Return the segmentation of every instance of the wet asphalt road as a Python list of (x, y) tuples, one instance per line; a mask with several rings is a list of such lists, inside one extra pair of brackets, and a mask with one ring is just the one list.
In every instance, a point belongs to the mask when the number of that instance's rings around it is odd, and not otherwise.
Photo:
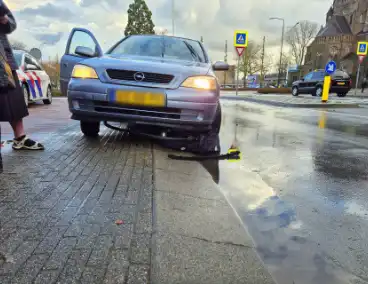
[(207, 168), (214, 173), (220, 173), (215, 178), (255, 242), (259, 255), (275, 278), (280, 284), (310, 284), (368, 283), (368, 153), (368, 109), (330, 110), (317, 110), (277, 108), (247, 103), (223, 102), (223, 125), (220, 137), (223, 152), (232, 144), (236, 144), (242, 152), (242, 161), (233, 163), (226, 161), (219, 162), (219, 169), (209, 161)]
[[(230, 145), (236, 144), (242, 152), (242, 160), (238, 162), (221, 161), (217, 162), (210, 161), (202, 163), (219, 185), (253, 239), (259, 255), (279, 284), (317, 284), (368, 283), (368, 170), (368, 108), (359, 109), (315, 110), (278, 108), (248, 103), (223, 101), (223, 124), (220, 137), (222, 152), (226, 152)], [(43, 111), (43, 106), (32, 106), (32, 115), (26, 123), (33, 137), (43, 139), (49, 132), (71, 123), (65, 102), (55, 100), (53, 107), (61, 110), (56, 112), (51, 109), (47, 112)], [(3, 138), (11, 138), (11, 131), (8, 125), (3, 125)]]

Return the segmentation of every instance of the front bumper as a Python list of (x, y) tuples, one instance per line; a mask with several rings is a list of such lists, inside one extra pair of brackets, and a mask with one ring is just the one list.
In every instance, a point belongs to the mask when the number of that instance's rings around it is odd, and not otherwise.
[(97, 80), (88, 80), (72, 79), (69, 84), (68, 89), (68, 97), (69, 109), (72, 114), (72, 119), (91, 121), (97, 121), (126, 122), (129, 126), (142, 125), (147, 125), (191, 131), (207, 131), (211, 129), (211, 125), (214, 119), (219, 102), (219, 96), (217, 92), (203, 91), (196, 91), (187, 88), (169, 89), (151, 89), (148, 91), (158, 91), (164, 93), (166, 97), (166, 107), (151, 108), (123, 105), (119, 105), (110, 101), (107, 94), (114, 90), (147, 91), (147, 88), (134, 86), (120, 85), (103, 83)]

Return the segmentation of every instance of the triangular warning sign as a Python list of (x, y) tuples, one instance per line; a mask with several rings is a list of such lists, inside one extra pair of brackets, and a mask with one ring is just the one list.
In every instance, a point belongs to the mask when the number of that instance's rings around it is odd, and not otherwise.
[(245, 49), (244, 47), (236, 47), (236, 50), (240, 58), (240, 55), (241, 57)]
[(365, 56), (361, 55), (359, 57), (359, 63), (362, 64), (365, 58)]

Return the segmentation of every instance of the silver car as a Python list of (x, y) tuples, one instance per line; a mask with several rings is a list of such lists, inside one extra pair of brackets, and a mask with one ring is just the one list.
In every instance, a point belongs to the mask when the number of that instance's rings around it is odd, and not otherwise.
[(159, 129), (158, 137), (165, 137), (167, 133), (206, 133), (210, 131), (219, 132), (221, 121), (221, 109), (219, 101), (220, 87), (214, 73), (215, 70), (227, 71), (229, 67), (226, 63), (221, 62), (211, 63), (207, 53), (202, 44), (198, 41), (183, 38), (157, 35), (137, 35), (125, 37), (104, 53), (96, 39), (90, 31), (80, 28), (74, 28), (70, 34), (65, 53), (61, 60), (61, 90), (63, 94), (67, 95), (72, 118), (80, 121), (82, 132), (87, 136), (98, 136), (101, 122), (118, 122), (124, 124), (130, 129)]

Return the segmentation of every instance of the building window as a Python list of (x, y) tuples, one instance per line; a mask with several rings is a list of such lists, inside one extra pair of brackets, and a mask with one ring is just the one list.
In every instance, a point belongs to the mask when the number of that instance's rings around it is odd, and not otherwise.
[(353, 20), (353, 14), (351, 14), (350, 17), (350, 26), (352, 24)]

